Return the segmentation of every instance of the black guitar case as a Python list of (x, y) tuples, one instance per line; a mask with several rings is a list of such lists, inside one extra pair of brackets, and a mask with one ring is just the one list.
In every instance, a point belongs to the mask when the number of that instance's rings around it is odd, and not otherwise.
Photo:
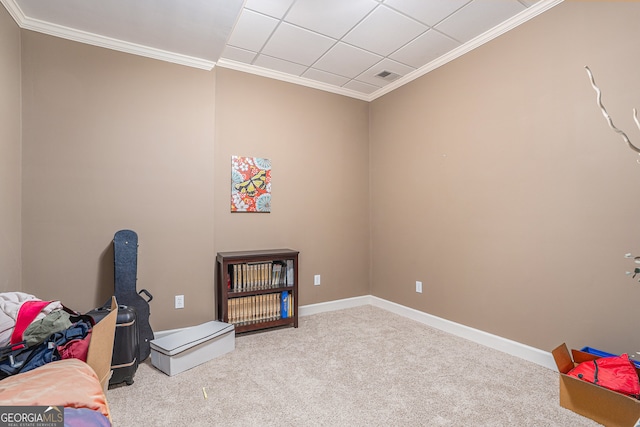
[[(137, 260), (138, 238), (137, 234), (131, 230), (121, 230), (115, 233), (113, 242), (115, 274), (114, 277), (115, 295), (119, 305), (133, 306), (137, 315), (139, 351), (138, 363), (142, 363), (150, 354), (150, 341), (154, 339), (154, 335), (149, 322), (150, 312), (149, 302), (154, 298), (146, 289), (136, 290), (137, 274)], [(145, 294), (148, 300), (141, 296), (141, 294)]]

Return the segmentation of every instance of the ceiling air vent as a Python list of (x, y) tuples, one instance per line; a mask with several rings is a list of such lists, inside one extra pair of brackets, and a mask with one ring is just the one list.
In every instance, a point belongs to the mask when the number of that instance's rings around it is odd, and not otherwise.
[(385, 70), (383, 70), (374, 76), (380, 78), (386, 81), (393, 81), (397, 79), (401, 75)]

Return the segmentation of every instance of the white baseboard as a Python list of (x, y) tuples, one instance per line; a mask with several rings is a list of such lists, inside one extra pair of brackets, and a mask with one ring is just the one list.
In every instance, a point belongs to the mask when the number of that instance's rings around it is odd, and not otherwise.
[(299, 316), (304, 316), (350, 308), (366, 305), (371, 305), (371, 295), (363, 296), (344, 299), (308, 305), (302, 306), (299, 307)]
[(503, 352), (537, 364), (546, 368), (557, 371), (555, 362), (551, 353), (511, 340), (473, 328), (398, 304), (371, 295), (363, 296), (302, 306), (299, 307), (299, 315), (303, 316), (366, 305), (372, 305), (424, 324), (429, 326)]

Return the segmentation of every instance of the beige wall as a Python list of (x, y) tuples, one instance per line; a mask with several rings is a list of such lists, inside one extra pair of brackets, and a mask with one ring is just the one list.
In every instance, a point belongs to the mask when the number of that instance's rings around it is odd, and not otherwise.
[(21, 136), (20, 51), (20, 30), (6, 10), (0, 6), (0, 292), (21, 290), (21, 155), (20, 142)]
[[(215, 241), (216, 251), (221, 251), (288, 247), (300, 251), (299, 289), (301, 305), (369, 294), (368, 222), (368, 103), (329, 93), (226, 69), (218, 69), (216, 108)], [(270, 214), (230, 213), (231, 155), (270, 158), (272, 163), (272, 210)], [(313, 286), (314, 274), (321, 274), (321, 286)]]
[[(435, 315), (548, 351), (564, 341), (573, 346), (589, 345), (613, 351), (639, 351), (640, 343), (635, 320), (640, 294), (640, 285), (624, 275), (635, 266), (623, 257), (626, 252), (640, 253), (640, 170), (637, 158), (605, 124), (583, 66), (589, 65), (595, 73), (614, 121), (640, 145), (640, 135), (632, 121), (631, 108), (640, 106), (638, 41), (640, 37), (640, 3), (606, 2), (565, 2), (514, 30), (371, 104), (372, 271), (371, 294)], [(415, 280), (423, 281), (424, 293), (415, 294)]]
[[(112, 238), (119, 229), (134, 229), (139, 235), (138, 288), (148, 289), (154, 296), (151, 306), (151, 325), (158, 330), (210, 320), (213, 305), (214, 219), (213, 181), (215, 73), (175, 65), (64, 40), (28, 31), (22, 31), (24, 120), (23, 127), (23, 289), (43, 299), (59, 299), (72, 308), (84, 311), (104, 302), (113, 291), (113, 261)], [(184, 293), (187, 309), (175, 311), (173, 297)]]
[[(151, 322), (155, 330), (174, 328), (209, 320), (214, 317), (213, 274), (216, 251), (288, 247), (300, 250), (300, 304), (305, 304), (368, 294), (368, 103), (225, 69), (207, 72), (118, 53), (25, 31), (23, 41), (25, 79), (24, 94), (24, 288), (42, 298), (59, 298), (71, 307), (84, 310), (103, 302), (113, 286), (113, 257), (111, 242), (114, 232), (125, 227), (137, 231), (140, 239), (138, 263), (138, 289), (146, 288), (153, 294)], [(269, 157), (273, 163), (272, 186), (273, 206), (271, 214), (230, 214), (230, 159), (231, 155)], [(185, 310), (173, 309), (173, 295), (185, 294)], [(322, 286), (313, 286), (313, 274), (322, 274)], [(358, 185), (349, 184), (358, 177)]]

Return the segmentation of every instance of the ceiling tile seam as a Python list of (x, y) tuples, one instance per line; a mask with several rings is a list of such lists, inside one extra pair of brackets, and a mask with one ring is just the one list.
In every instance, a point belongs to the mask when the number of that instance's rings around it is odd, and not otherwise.
[[(361, 47), (350, 44), (343, 40), (349, 33), (359, 25), (379, 7), (383, 4), (380, 2), (370, 11), (366, 14), (355, 24), (350, 28), (339, 38), (334, 37), (299, 25), (286, 20), (288, 14), (296, 2), (294, 1), (283, 16), (281, 20), (272, 33), (269, 38), (271, 38), (282, 22), (284, 22), (299, 29), (334, 40), (334, 43), (312, 63), (310, 65), (302, 64), (298, 64), (308, 67), (300, 76), (302, 75), (311, 69), (316, 69), (320, 71), (326, 72), (328, 71), (318, 68), (313, 67), (334, 48), (338, 43), (342, 43), (378, 56), (382, 56), (382, 59), (378, 63), (384, 59), (384, 56), (367, 50)], [(348, 79), (350, 79), (345, 85), (354, 78), (333, 72), (328, 72), (331, 74)], [(266, 42), (253, 60), (254, 63), (258, 56), (262, 54), (262, 50), (266, 46)], [(344, 85), (339, 86), (344, 88)]]
[(448, 34), (438, 29), (438, 25), (451, 18), (458, 13), (463, 9), (471, 4), (475, 0), (470, 0), (437, 22), (432, 25), (431, 27), (433, 30), (459, 44), (463, 43), (463, 42)]
[[(322, 54), (314, 61), (310, 64), (305, 72), (309, 70), (310, 69), (314, 68), (314, 65), (318, 63), (322, 58), (328, 54), (328, 52), (341, 42), (339, 41), (341, 40), (337, 40), (333, 39), (335, 40), (333, 44)], [(350, 78), (347, 76), (342, 76), (338, 74), (336, 75), (338, 75), (345, 78)], [(326, 72), (326, 71), (319, 68), (315, 68), (319, 70)], [(333, 73), (331, 74), (335, 74), (337, 73)], [(319, 34), (321, 33), (316, 33)]]
[(391, 58), (391, 56), (414, 41), (428, 32), (432, 30), (430, 28), (422, 32), (413, 38), (397, 48), (396, 49), (385, 56), (383, 56), (383, 59), (388, 59), (392, 61), (396, 62), (411, 68), (416, 68), (408, 64), (406, 64), (398, 60)]
[[(304, 71), (298, 74), (288, 73), (294, 76), (307, 79), (304, 75), (307, 71), (313, 70), (318, 71), (338, 77), (343, 78), (348, 80), (343, 84), (334, 86), (341, 87), (345, 87), (349, 83), (353, 81), (381, 88), (391, 82), (386, 82), (381, 86), (376, 85), (360, 80), (359, 78), (386, 59), (399, 63), (413, 69), (416, 69), (399, 61), (384, 57), (379, 61), (375, 63), (361, 73), (354, 77), (345, 76), (332, 71), (328, 71), (303, 64), (293, 61), (286, 60), (269, 55), (264, 53), (260, 53), (259, 56), (275, 59), (304, 67), (306, 67)], [(248, 65), (263, 68), (257, 65), (255, 65), (255, 61)]]
[[(334, 37), (299, 25), (291, 22), (286, 19), (295, 2), (293, 2), (289, 7), (270, 34), (256, 54), (250, 64), (253, 66), (261, 55), (282, 60), (266, 54), (262, 52), (279, 27), (283, 22), (287, 24), (302, 30), (334, 40), (335, 42), (310, 65), (302, 64), (292, 61), (287, 61), (301, 66), (308, 67), (298, 76), (301, 76), (311, 69), (316, 69), (327, 73), (327, 71), (314, 66), (322, 59), (340, 42), (352, 47), (382, 58), (370, 67), (374, 67), (385, 59), (389, 59), (400, 64), (411, 68), (415, 67), (397, 60), (389, 58), (390, 56), (428, 31), (434, 28), (398, 10), (380, 2), (339, 38)], [(344, 38), (349, 34), (368, 17), (380, 7), (385, 7), (398, 13), (411, 20), (427, 27), (427, 29), (392, 52), (387, 55), (383, 55), (360, 46), (345, 41)], [(330, 74), (336, 75), (350, 80), (345, 85), (363, 74), (362, 72), (357, 77), (352, 77), (330, 72)], [(269, 18), (274, 19), (273, 17), (258, 11), (246, 7), (245, 9)], [(438, 33), (442, 34), (459, 44), (461, 42), (438, 30)], [(242, 47), (229, 44), (229, 46), (240, 48)]]
[(458, 44), (459, 45), (463, 43), (462, 41), (446, 33), (439, 29), (434, 26), (431, 30), (432, 31), (437, 33)]
[[(387, 58), (383, 57), (383, 58), (365, 70), (354, 77), (345, 76), (338, 74), (334, 72), (329, 72), (327, 73), (332, 74), (348, 79), (348, 81), (344, 83), (341, 87), (344, 87), (350, 83), (355, 81), (356, 82), (373, 86), (380, 88), (381, 88), (385, 85), (381, 86), (373, 85), (370, 83), (364, 82), (360, 80), (357, 79), (365, 73), (370, 69), (377, 66), (379, 64)], [(327, 71), (318, 68), (314, 68), (316, 69), (324, 72), (328, 72)]]
[[(300, 66), (305, 67), (303, 71), (299, 74), (289, 73), (289, 74), (303, 78), (304, 74), (312, 68), (306, 64), (302, 64), (298, 62), (280, 58), (267, 54), (260, 52), (256, 52), (256, 54), (250, 65), (255, 66), (255, 62), (261, 57), (265, 57), (292, 64)], [(266, 42), (265, 45), (266, 47)]]
[[(413, 66), (390, 57), (404, 47), (406, 46), (428, 32), (434, 29), (428, 29), (418, 35), (412, 39), (385, 56), (374, 52), (367, 49), (344, 42), (343, 43), (358, 49), (372, 54), (382, 58), (361, 73), (350, 79), (356, 79), (361, 76), (369, 70), (375, 67), (386, 59), (397, 63), (407, 67), (415, 70), (416, 68)], [(456, 41), (459, 45), (461, 43)], [(351, 78), (346, 76), (342, 77)], [(320, 60), (321, 58), (317, 59)]]
[(441, 19), (438, 23), (434, 24), (434, 27), (446, 20), (450, 18), (454, 15), (461, 11), (463, 9), (468, 6), (476, 0), (470, 0), (455, 10), (450, 14), (445, 17), (446, 18)]
[(343, 87), (353, 80), (356, 79), (351, 77), (341, 75), (334, 72), (331, 72), (327, 71), (317, 68), (309, 68), (311, 69), (323, 72), (334, 76), (341, 77), (347, 79), (347, 80), (348, 81), (341, 85), (338, 86)]
[[(252, 8), (245, 5), (242, 10), (247, 10), (267, 17), (281, 21), (281, 22), (285, 20), (286, 17), (295, 4), (296, 4), (297, 0), (294, 0), (283, 14), (282, 17), (278, 18), (274, 16), (269, 15), (263, 12), (253, 9)], [(245, 0), (245, 4), (246, 4), (246, 0)]]
[[(376, 72), (376, 68), (385, 60), (399, 62), (386, 57), (366, 69), (361, 73), (354, 77), (353, 79), (362, 83), (366, 83), (375, 86), (382, 87), (391, 82), (387, 81), (381, 81), (381, 86), (380, 86), (360, 80), (358, 79), (363, 76), (375, 76), (383, 71), (389, 71), (389, 70), (377, 68), (380, 70)], [(371, 72), (373, 74), (368, 74)]]
[[(303, 77), (303, 74), (312, 68), (306, 65), (307, 64), (303, 64), (293, 61), (287, 60), (263, 53), (257, 53), (256, 56), (256, 61), (258, 56), (274, 59), (303, 67), (306, 67), (304, 71), (303, 72), (299, 74), (289, 73), (289, 74), (300, 77)], [(249, 65), (260, 67), (257, 65), (255, 65), (255, 60)], [(334, 73), (328, 73), (331, 74), (338, 76), (338, 75)], [(345, 77), (346, 79), (345, 75), (340, 77)]]
[[(434, 28), (418, 20), (387, 5), (381, 2), (369, 12), (345, 33), (338, 39), (297, 25), (287, 21), (288, 25), (292, 25), (307, 31), (337, 40), (333, 45), (313, 62), (305, 72), (312, 68), (330, 52), (339, 42), (349, 46), (382, 58), (369, 68), (355, 77), (346, 76), (339, 74), (331, 73), (351, 80), (355, 80), (370, 68), (374, 67), (386, 59), (393, 61), (410, 68), (415, 69), (415, 67), (400, 61), (390, 58), (395, 53), (412, 42)], [(387, 55), (383, 55), (365, 48), (343, 40), (349, 34), (369, 16), (375, 12), (380, 7), (385, 7), (398, 13), (411, 20), (427, 27), (425, 30)], [(443, 35), (460, 45), (461, 42), (448, 35), (438, 31), (437, 32)], [(470, 1), (457, 10), (459, 10), (471, 2)], [(323, 71), (327, 72), (319, 68), (314, 68)], [(360, 83), (365, 83), (360, 81)]]
[(354, 78), (353, 78), (348, 81), (348, 82), (341, 86), (341, 87), (345, 87), (350, 83), (356, 83), (371, 86), (376, 88), (376, 90), (383, 88), (381, 86), (373, 85), (373, 84), (361, 81)]
[[(427, 32), (432, 27), (419, 21), (414, 18), (399, 11), (379, 1), (379, 4), (373, 9), (346, 33), (338, 40), (345, 44), (363, 51), (382, 57), (382, 59), (372, 66), (376, 65), (380, 62), (387, 58), (391, 59), (390, 56), (391, 55), (414, 40)], [(398, 13), (403, 16), (411, 20), (427, 27), (427, 29), (389, 54), (383, 55), (365, 48), (348, 42), (343, 39), (347, 36), (359, 25), (369, 16), (375, 12), (379, 7), (384, 7), (388, 9)], [(408, 64), (402, 64), (408, 66)]]
[[(288, 73), (289, 74), (303, 78), (305, 78), (303, 75), (310, 70), (315, 70), (335, 76), (351, 80), (353, 78), (330, 71), (327, 71), (319, 68), (315, 68), (312, 66), (307, 66), (306, 64), (302, 64), (298, 62), (287, 60), (263, 53), (256, 53), (256, 55), (268, 58), (274, 59), (303, 67), (306, 67), (304, 71), (300, 74)], [(264, 68), (259, 66), (260, 65), (255, 65), (255, 61), (251, 61), (253, 62), (249, 65), (257, 67)]]
[[(371, 53), (377, 56), (380, 56), (381, 58), (380, 60), (376, 62), (376, 64), (384, 60), (384, 59), (385, 58), (378, 54), (375, 54), (364, 49), (360, 48), (356, 46), (350, 46), (363, 51), (370, 53)], [(324, 58), (329, 51), (327, 51), (315, 61), (314, 62), (311, 66), (312, 67), (318, 63), (318, 62)], [(341, 76), (349, 79), (353, 79), (355, 77), (341, 75)], [(316, 68), (322, 70), (320, 71), (325, 71), (320, 68)], [(338, 44), (337, 42), (336, 45)]]
[[(430, 30), (426, 30), (426, 31), (420, 34), (413, 39), (406, 43), (401, 46), (389, 54), (385, 56), (360, 46), (355, 45), (351, 43), (341, 40), (339, 40), (333, 45), (325, 52), (315, 61), (308, 68), (313, 68), (321, 59), (329, 53), (329, 51), (339, 43), (342, 43), (353, 48), (363, 51), (376, 56), (382, 58), (369, 67), (365, 72), (370, 68), (374, 67), (386, 59), (393, 61), (410, 68), (415, 68), (415, 67), (397, 60), (390, 58), (391, 55), (399, 50), (417, 38), (424, 34)], [(332, 73), (348, 79), (355, 79), (357, 77), (351, 77), (342, 75), (332, 72)], [(314, 68), (323, 71), (327, 72), (319, 68)], [(359, 76), (363, 74), (362, 73), (357, 75)]]
[(374, 8), (367, 13), (355, 24), (344, 33), (339, 39), (339, 41), (343, 41), (344, 38), (360, 25), (371, 15), (379, 8), (387, 5), (383, 5), (380, 1)]
[[(340, 41), (332, 37), (310, 29), (301, 26), (287, 21), (285, 19), (291, 6), (283, 18), (281, 18), (276, 26), (267, 38), (259, 50), (255, 51), (255, 56), (249, 65), (255, 65), (255, 63), (260, 56), (264, 56), (288, 62), (305, 67), (307, 67), (302, 74), (310, 69), (318, 60), (318, 58), (312, 65), (302, 64), (294, 61), (286, 60), (263, 53), (264, 49), (275, 33), (278, 28), (284, 23), (291, 26), (313, 34), (318, 35), (332, 40), (335, 42), (321, 55), (324, 55)], [(264, 16), (269, 16), (258, 12), (256, 12)], [(229, 46), (236, 47), (235, 45), (229, 44)], [(254, 12), (255, 11), (248, 9)]]
[[(384, 6), (391, 9), (407, 18), (427, 27), (435, 30), (437, 25), (448, 19), (454, 15), (474, 1), (475, 0), (469, 0), (464, 4), (432, 25), (422, 21), (415, 17), (407, 14), (405, 12), (385, 3)], [(448, 37), (453, 39), (450, 35)], [(521, 1), (517, 0), (517, 1), (521, 3)], [(523, 6), (527, 7), (526, 5)], [(459, 42), (458, 40), (455, 41)]]
[[(285, 12), (282, 18), (277, 18), (275, 17), (249, 7), (243, 7), (243, 11), (249, 11), (251, 12), (267, 18), (279, 21), (259, 49), (255, 51), (231, 44), (227, 40), (227, 46), (229, 46), (251, 52), (254, 52), (255, 55), (250, 64), (250, 65), (255, 66), (255, 63), (259, 56), (262, 55), (262, 51), (271, 39), (277, 30), (281, 25), (284, 21), (284, 19), (287, 15), (295, 3), (295, 0), (289, 6)], [(238, 17), (235, 24), (230, 33), (231, 35), (235, 29), (235, 27), (239, 21), (242, 15), (242, 11)], [(276, 59), (280, 59), (268, 55), (264, 55)], [(300, 65), (305, 65), (303, 64), (297, 64)]]
[[(385, 3), (383, 6), (394, 11), (411, 20), (427, 27), (427, 29), (402, 45), (392, 52), (383, 57), (411, 68), (416, 69), (411, 65), (390, 57), (394, 54), (428, 32), (430, 31), (434, 31), (461, 46), (461, 41), (448, 34), (447, 34), (436, 28), (436, 26), (456, 13), (474, 1), (471, 0), (466, 3), (436, 23), (432, 26), (413, 17)], [(360, 49), (368, 51), (368, 50), (361, 48)], [(372, 53), (376, 52), (369, 52)]]
[[(242, 14), (242, 9), (244, 8), (241, 8), (234, 21), (233, 25), (232, 25), (228, 34), (225, 41), (225, 44), (222, 50), (222, 51), (217, 59), (219, 60), (222, 55), (224, 51), (224, 47), (228, 46), (229, 39), (230, 39), (234, 29), (237, 27), (239, 21)], [(243, 2), (243, 6), (246, 2), (246, 0), (242, 0)]]
[[(316, 70), (330, 75), (347, 79), (345, 83), (341, 85), (321, 82), (321, 84), (325, 84), (337, 88), (342, 88), (349, 90), (346, 86), (351, 82), (355, 81), (355, 82), (375, 87), (380, 90), (383, 86), (379, 86), (356, 79), (356, 78), (364, 73), (360, 73), (357, 77), (352, 78), (332, 72), (327, 71), (317, 68), (308, 67), (303, 73), (297, 75), (292, 73), (286, 73), (252, 64), (248, 64), (246, 65), (258, 69), (255, 71), (262, 71), (256, 74), (271, 77), (271, 74), (276, 73), (288, 74), (294, 78), (302, 79), (310, 83), (313, 83), (317, 81), (304, 76), (304, 73), (310, 70)], [(243, 64), (236, 61), (222, 58), (219, 62), (222, 67), (236, 69), (240, 71), (246, 71), (248, 70), (240, 69), (236, 66), (225, 66), (232, 63), (237, 64)], [(292, 61), (288, 61), (265, 54), (260, 54), (263, 56), (276, 59), (298, 65), (304, 65)], [(321, 89), (326, 90), (326, 87)]]
[[(284, 18), (280, 18), (282, 19), (279, 19), (277, 24), (266, 39), (260, 48), (256, 53), (250, 65), (254, 65), (256, 61), (261, 54), (265, 46), (266, 46), (282, 23)], [(290, 9), (295, 2), (293, 2), (289, 7), (285, 13), (284, 16), (288, 13)], [(263, 16), (266, 16), (270, 18), (274, 18), (259, 12), (254, 11), (252, 12), (258, 13)], [(230, 34), (232, 34), (234, 30), (233, 28)], [(246, 10), (250, 10), (252, 9), (248, 9)]]
[(435, 23), (433, 26), (422, 21), (413, 16), (407, 14), (401, 10), (387, 4), (384, 4), (385, 7), (399, 14), (408, 19), (427, 27), (428, 30), (436, 25)]
[[(287, 61), (299, 65), (307, 67), (299, 76), (301, 76), (309, 70), (314, 69), (348, 79), (349, 79), (342, 87), (356, 78), (347, 76), (333, 72), (329, 72), (320, 68), (313, 67), (322, 59), (339, 43), (343, 43), (349, 46), (380, 57), (382, 58), (376, 63), (371, 66), (373, 67), (388, 57), (369, 50), (345, 41), (344, 38), (350, 33), (368, 17), (381, 6), (388, 7), (387, 5), (383, 5), (380, 1), (372, 10), (367, 13), (356, 23), (338, 38), (304, 27), (289, 21), (286, 18), (295, 3), (295, 0), (287, 10), (279, 22), (252, 61), (253, 66), (260, 55), (268, 56), (273, 58), (272, 56), (262, 53), (262, 51), (277, 29), (283, 22), (302, 30), (334, 40), (333, 44), (312, 63), (309, 65), (297, 63), (293, 61)], [(269, 16), (248, 8), (244, 8), (260, 14), (264, 16)], [(407, 63), (402, 65), (410, 66)]]
[[(361, 76), (365, 76), (369, 75), (367, 74), (370, 70), (374, 73), (375, 73), (374, 69), (382, 62), (388, 58), (384, 58), (380, 61), (379, 61), (366, 69), (362, 72), (360, 73), (356, 76), (349, 79), (349, 82), (357, 82), (359, 83), (377, 87), (378, 88), (382, 88), (382, 87), (391, 82), (387, 82), (381, 81), (381, 85), (372, 84), (372, 83), (364, 81), (359, 79)], [(373, 77), (376, 74), (372, 74)], [(380, 70), (383, 71), (385, 70)], [(347, 84), (346, 82), (345, 85)]]

